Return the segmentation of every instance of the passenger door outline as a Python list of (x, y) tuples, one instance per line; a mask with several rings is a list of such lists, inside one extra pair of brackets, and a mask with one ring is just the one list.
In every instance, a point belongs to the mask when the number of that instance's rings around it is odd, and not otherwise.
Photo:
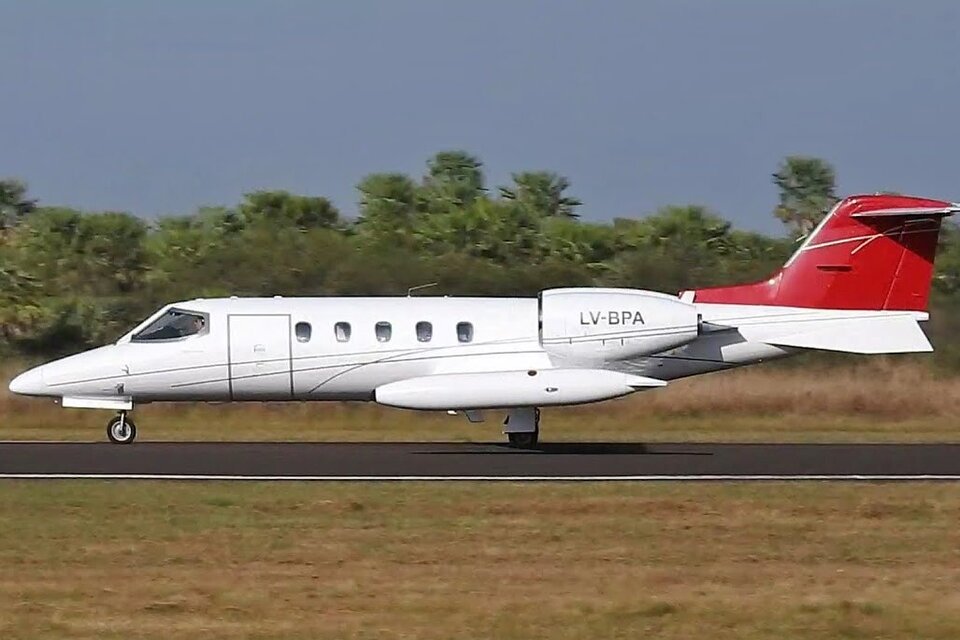
[(227, 319), (227, 353), (230, 400), (284, 400), (293, 398), (292, 335), (290, 314), (228, 314)]

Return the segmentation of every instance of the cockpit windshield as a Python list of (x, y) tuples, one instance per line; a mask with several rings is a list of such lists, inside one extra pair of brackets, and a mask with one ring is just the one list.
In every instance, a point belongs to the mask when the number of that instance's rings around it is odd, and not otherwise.
[(170, 309), (130, 339), (134, 342), (141, 342), (176, 339), (204, 332), (207, 328), (207, 317), (203, 314), (174, 309)]

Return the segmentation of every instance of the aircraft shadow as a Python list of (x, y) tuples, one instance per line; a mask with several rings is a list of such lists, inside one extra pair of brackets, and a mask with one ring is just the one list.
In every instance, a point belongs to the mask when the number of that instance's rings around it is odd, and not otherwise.
[(714, 452), (684, 450), (643, 443), (609, 442), (599, 442), (579, 443), (570, 442), (566, 443), (542, 443), (533, 448), (523, 449), (504, 443), (492, 443), (485, 445), (494, 449), (474, 449), (475, 445), (467, 445), (462, 448), (445, 450), (425, 450), (417, 453), (428, 455), (505, 455), (516, 454), (535, 455), (539, 454), (556, 455), (646, 455), (693, 456), (712, 456)]
[[(631, 455), (658, 456), (712, 456), (715, 452), (695, 446), (666, 443), (612, 442), (546, 442), (529, 449), (521, 449), (504, 442), (443, 442), (320, 441), (147, 441), (137, 442), (130, 452), (143, 452), (150, 449), (200, 449), (212, 447), (227, 449), (242, 449), (262, 447), (273, 449), (290, 449), (348, 447), (360, 451), (368, 449), (396, 448), (398, 453), (422, 455)], [(119, 451), (115, 445), (104, 442), (77, 442), (64, 443), (56, 442), (32, 443), (3, 443), (3, 446), (42, 446), (52, 448), (79, 446), (102, 448)]]

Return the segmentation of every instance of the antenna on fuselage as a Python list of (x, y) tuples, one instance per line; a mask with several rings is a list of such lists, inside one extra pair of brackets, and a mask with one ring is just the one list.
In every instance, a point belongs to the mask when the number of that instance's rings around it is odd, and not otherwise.
[(415, 286), (408, 288), (407, 293), (407, 297), (411, 297), (412, 293), (416, 291), (436, 286), (438, 285), (438, 282), (433, 282), (431, 283), (423, 284)]

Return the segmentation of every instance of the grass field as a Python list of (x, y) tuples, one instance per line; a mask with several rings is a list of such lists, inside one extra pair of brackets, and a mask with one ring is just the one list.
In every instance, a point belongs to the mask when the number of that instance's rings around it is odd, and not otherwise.
[(778, 484), (688, 485), (592, 484), (509, 485), (453, 484), (243, 484), (6, 482), (0, 495), (0, 638), (39, 638), (538, 638), (960, 638), (960, 485)]
[[(185, 638), (426, 638), (782, 638), (960, 638), (960, 485), (946, 484), (304, 484), (133, 482), (7, 482), (0, 483), (0, 638)], [(550, 440), (960, 441), (960, 378), (944, 378), (913, 362), (883, 361), (849, 367), (762, 367), (676, 382), (667, 389), (605, 404), (546, 412), (543, 437)], [(345, 404), (151, 405), (136, 411), (143, 440), (488, 440), (500, 438), (498, 421), (471, 427), (464, 419)], [(101, 439), (106, 413), (62, 410), (48, 401), (13, 397), (0, 394), (0, 439)]]
[[(544, 410), (542, 438), (546, 440), (665, 441), (681, 440), (784, 441), (960, 441), (960, 377), (942, 377), (928, 367), (910, 360), (877, 359), (861, 364), (828, 367), (822, 364), (800, 367), (762, 366), (672, 382), (668, 388), (596, 405)], [(485, 441), (500, 439), (501, 412), (490, 412), (487, 423), (471, 426), (463, 417), (388, 409), (362, 403), (300, 403), (208, 405), (192, 403), (173, 405), (155, 404), (138, 408), (134, 415), (143, 440), (440, 440)], [(101, 440), (109, 412), (61, 409), (49, 400), (11, 397), (4, 385), (0, 400), (0, 439), (71, 440)]]

